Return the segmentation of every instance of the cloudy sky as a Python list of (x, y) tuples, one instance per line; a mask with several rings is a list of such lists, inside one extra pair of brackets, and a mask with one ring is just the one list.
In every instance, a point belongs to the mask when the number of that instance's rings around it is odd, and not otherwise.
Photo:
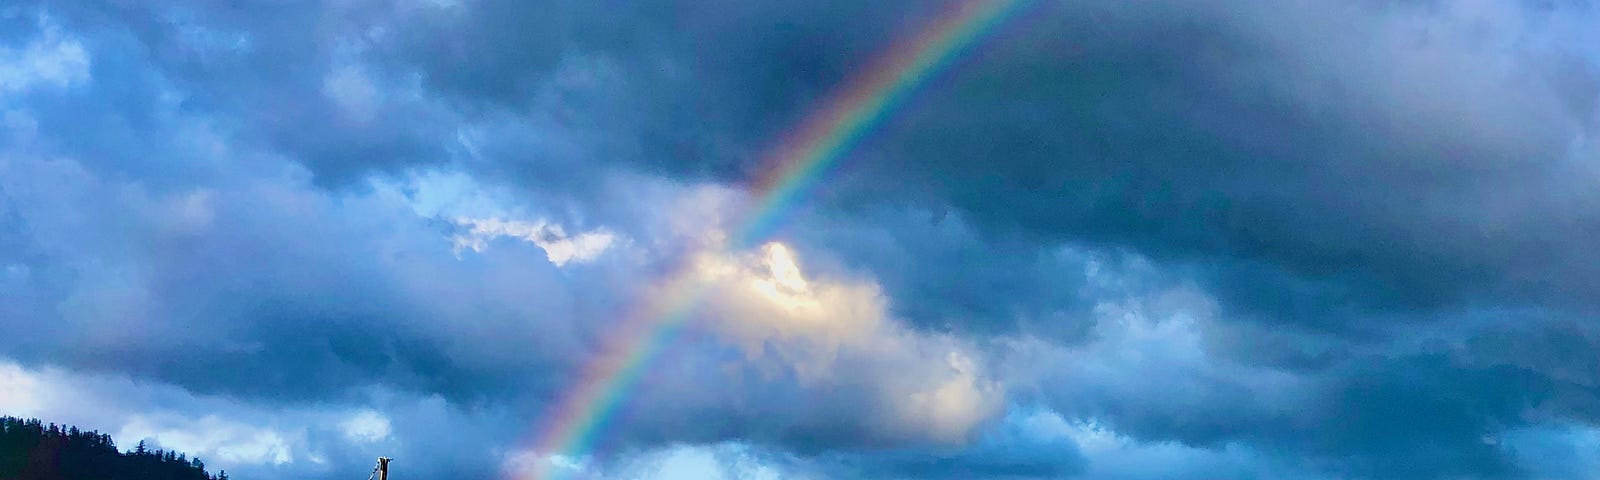
[[(236, 478), (358, 479), (386, 454), (398, 478), (481, 479), (1600, 478), (1600, 162), (1600, 6), (1584, 0), (1112, 1), (1040, 0), (1021, 6), (894, 103), (758, 243), (729, 243), (761, 202), (774, 148), (885, 55), (963, 5), (953, 1), (370, 0), (226, 2), (94, 2), (0, 1), (0, 413), (69, 423), (194, 454)], [(676, 331), (659, 339), (583, 449), (545, 447), (565, 403), (678, 281), (700, 293)]]

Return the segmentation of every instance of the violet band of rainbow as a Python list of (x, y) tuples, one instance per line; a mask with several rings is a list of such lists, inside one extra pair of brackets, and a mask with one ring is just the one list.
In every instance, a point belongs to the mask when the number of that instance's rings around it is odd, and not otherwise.
[[(728, 248), (736, 250), (748, 248), (770, 236), (788, 213), (831, 172), (850, 149), (893, 113), (896, 107), (926, 81), (956, 61), (977, 42), (1031, 1), (1027, 0), (968, 0), (955, 2), (914, 36), (892, 46), (797, 125), (762, 161), (770, 169), (750, 189), (755, 200), (750, 216), (730, 233)], [(686, 265), (665, 278), (664, 282), (618, 323), (598, 355), (585, 366), (575, 382), (544, 417), (532, 449), (538, 454), (578, 457), (588, 454), (623, 400), (661, 350), (675, 338), (706, 292)], [(523, 478), (535, 480), (555, 480), (560, 472), (540, 468)]]

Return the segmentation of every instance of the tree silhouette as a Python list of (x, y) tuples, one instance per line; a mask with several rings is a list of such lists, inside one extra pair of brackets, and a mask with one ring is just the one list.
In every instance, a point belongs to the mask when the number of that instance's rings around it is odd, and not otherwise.
[(151, 450), (142, 439), (131, 452), (119, 452), (110, 436), (94, 431), (82, 431), (75, 426), (45, 425), (40, 420), (0, 417), (0, 480), (226, 480), (225, 472), (215, 476), (207, 474), (203, 461), (175, 451)]

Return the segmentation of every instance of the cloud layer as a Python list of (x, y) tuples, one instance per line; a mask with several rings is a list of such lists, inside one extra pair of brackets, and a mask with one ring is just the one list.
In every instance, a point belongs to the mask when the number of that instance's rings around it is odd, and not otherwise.
[[(555, 463), (579, 478), (1585, 478), (1600, 464), (1600, 361), (1600, 265), (1587, 252), (1600, 230), (1600, 43), (1588, 2), (1035, 2), (917, 90), (847, 156), (766, 245), (738, 252), (714, 248), (747, 210), (764, 151), (873, 57), (956, 2), (567, 2), (362, 0), (342, 2), (138, 5), (45, 1), (0, 6), (0, 415), (36, 415), (190, 452), (237, 477), (349, 478), (382, 454), (419, 477), (496, 478)], [(711, 294), (628, 397), (592, 452), (536, 452), (529, 439), (633, 307), (684, 272)]]

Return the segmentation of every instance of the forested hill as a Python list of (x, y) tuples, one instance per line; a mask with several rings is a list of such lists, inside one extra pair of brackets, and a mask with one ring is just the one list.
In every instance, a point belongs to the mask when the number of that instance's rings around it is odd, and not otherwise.
[(199, 457), (191, 459), (182, 453), (146, 448), (143, 440), (129, 452), (120, 452), (110, 436), (94, 431), (83, 431), (74, 426), (59, 426), (53, 423), (47, 425), (36, 419), (0, 417), (0, 480), (227, 480), (226, 472), (209, 475)]

